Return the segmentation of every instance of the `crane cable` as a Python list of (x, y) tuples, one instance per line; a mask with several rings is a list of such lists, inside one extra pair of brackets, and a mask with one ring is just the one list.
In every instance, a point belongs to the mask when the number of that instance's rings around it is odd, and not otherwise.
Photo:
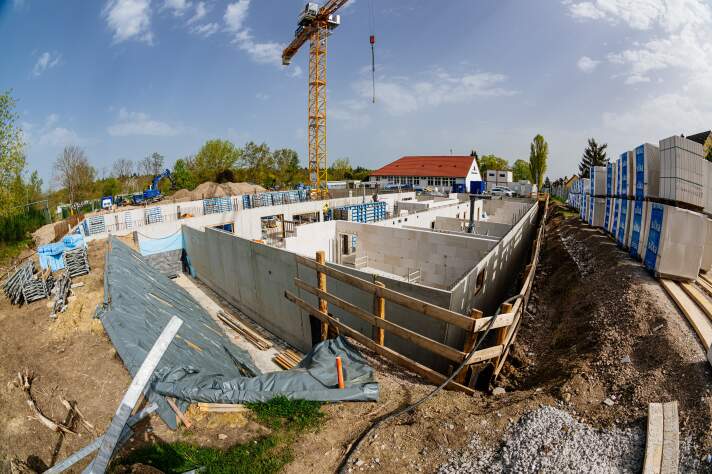
[(376, 94), (375, 91), (375, 14), (374, 9), (373, 0), (369, 0), (369, 30), (370, 34), (369, 41), (371, 46), (372, 78), (372, 103), (375, 103)]
[[(347, 470), (351, 456), (357, 451), (363, 441), (369, 434), (386, 421), (402, 414), (410, 412), (431, 398), (449, 384), (461, 371), (468, 363), (474, 354), (480, 347), (487, 337), (501, 311), (501, 306), (492, 317), (488, 323), (483, 335), (479, 339), (477, 343), (465, 358), (461, 364), (457, 367), (447, 379), (429, 393), (416, 402), (400, 409), (395, 410), (379, 418), (360, 434), (350, 446), (347, 450), (337, 469), (338, 474), (344, 474)], [(523, 297), (523, 295), (519, 294), (507, 299), (504, 303), (511, 303)]]

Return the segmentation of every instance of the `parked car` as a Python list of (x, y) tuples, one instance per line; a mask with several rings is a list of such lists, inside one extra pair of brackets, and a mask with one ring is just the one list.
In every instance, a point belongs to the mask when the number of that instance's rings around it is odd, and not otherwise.
[(502, 186), (496, 186), (491, 189), (490, 193), (494, 196), (501, 196), (512, 197), (516, 194), (512, 190), (506, 187)]

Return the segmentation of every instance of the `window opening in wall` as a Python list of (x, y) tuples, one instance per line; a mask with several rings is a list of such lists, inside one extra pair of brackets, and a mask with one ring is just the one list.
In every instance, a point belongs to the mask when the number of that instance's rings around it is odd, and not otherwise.
[(485, 275), (486, 272), (485, 269), (481, 269), (476, 278), (475, 292), (473, 293), (476, 295), (480, 293), (484, 285)]

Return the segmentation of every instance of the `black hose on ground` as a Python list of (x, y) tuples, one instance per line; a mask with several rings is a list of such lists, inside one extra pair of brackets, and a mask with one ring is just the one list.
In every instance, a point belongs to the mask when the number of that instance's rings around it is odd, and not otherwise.
[[(412, 411), (420, 405), (431, 398), (449, 384), (461, 371), (467, 364), (471, 358), (486, 338), (500, 313), (500, 308), (498, 310), (489, 322), (487, 328), (474, 347), (460, 364), (445, 381), (428, 394), (416, 402), (408, 406), (393, 411), (380, 417), (359, 435), (349, 448), (337, 469), (338, 473), (342, 474), (346, 472), (351, 456), (357, 451), (364, 439), (373, 431), (386, 421), (408, 412)], [(505, 300), (502, 304), (511, 303), (523, 297), (519, 294)]]

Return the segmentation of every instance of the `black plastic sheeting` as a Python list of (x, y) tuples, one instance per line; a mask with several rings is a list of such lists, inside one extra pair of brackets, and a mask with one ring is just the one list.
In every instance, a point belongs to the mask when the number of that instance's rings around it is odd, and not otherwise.
[[(179, 408), (184, 411), (191, 402), (235, 403), (265, 401), (280, 395), (288, 398), (324, 401), (378, 401), (379, 389), (372, 369), (354, 347), (341, 337), (320, 343), (292, 370), (262, 374), (247, 352), (232, 343), (215, 320), (182, 288), (148, 264), (142, 256), (117, 239), (111, 236), (105, 271), (105, 303), (97, 312), (106, 331), (130, 374), (134, 377), (148, 352), (172, 316), (182, 318), (183, 325), (159, 363), (146, 392), (149, 401), (158, 403), (158, 413), (171, 429), (177, 428), (176, 415), (165, 401), (164, 396), (176, 397)], [(346, 389), (338, 389), (335, 356), (342, 357)]]

